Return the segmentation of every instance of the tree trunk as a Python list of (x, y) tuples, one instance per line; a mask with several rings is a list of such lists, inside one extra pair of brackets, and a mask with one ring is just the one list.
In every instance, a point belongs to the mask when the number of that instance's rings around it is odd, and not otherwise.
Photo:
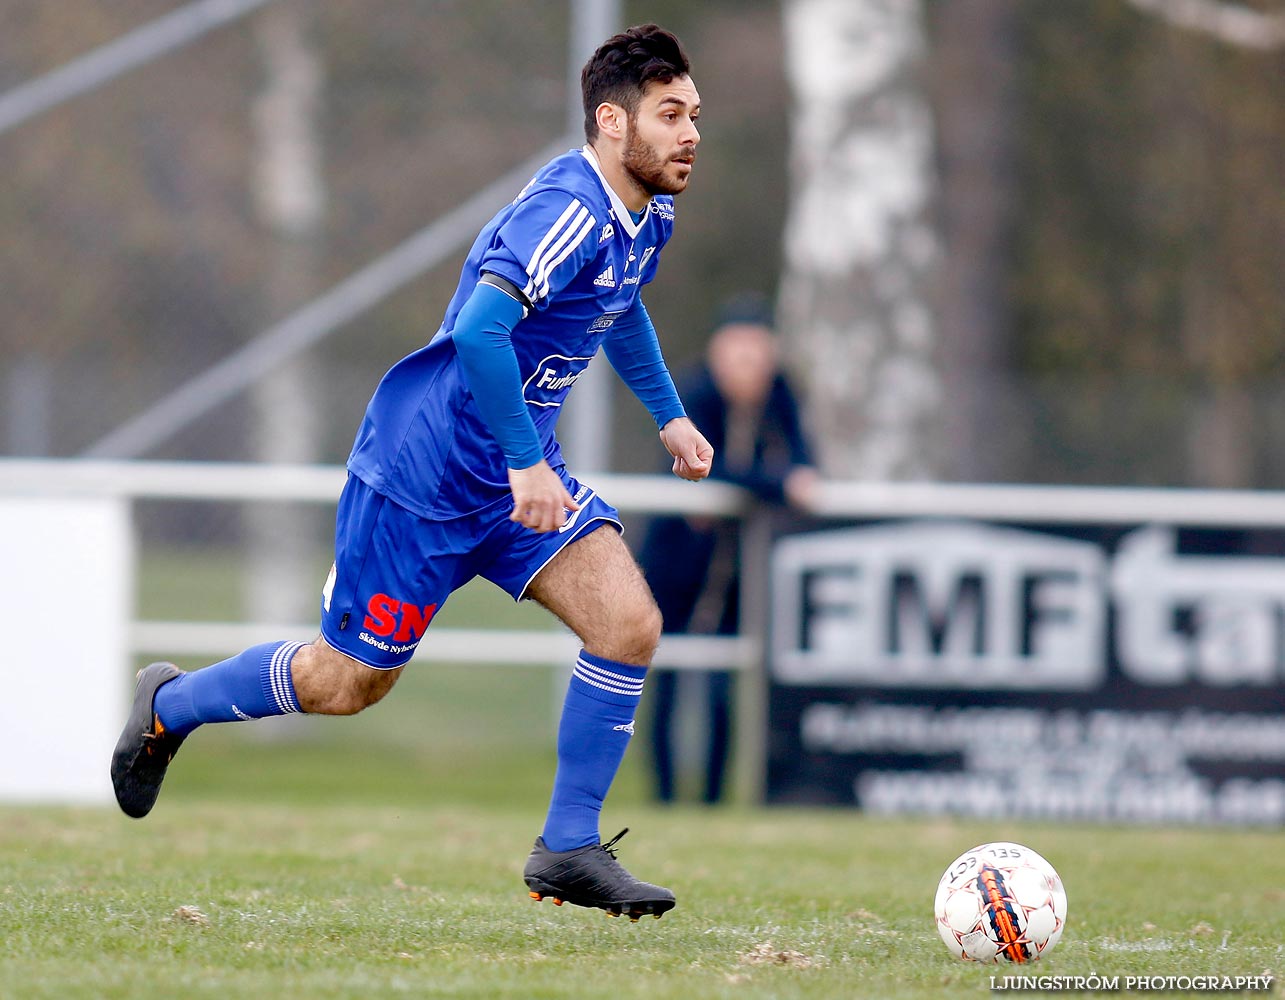
[(924, 94), (923, 8), (920, 0), (786, 0), (784, 7), (787, 75), (794, 95), (791, 164), (792, 202), (786, 226), (780, 322), (792, 368), (808, 399), (809, 417), (824, 471), (833, 477), (873, 479), (936, 478), (943, 469), (944, 392), (940, 369), (937, 322), (930, 304), (930, 278), (940, 250), (931, 215), (934, 199), (934, 122)]
[(940, 324), (942, 377), (949, 406), (946, 476), (962, 481), (1002, 481), (1015, 478), (1026, 441), (1009, 372), (1011, 318), (1006, 286), (1014, 198), (1013, 133), (1016, 110), (1014, 0), (974, 0), (937, 5), (933, 19), (933, 105), (937, 110), (943, 255), (936, 311)]
[[(273, 322), (314, 295), (317, 289), (316, 241), (325, 209), (318, 121), (322, 78), (319, 57), (307, 38), (307, 5), (291, 0), (266, 10), (256, 21), (264, 72), (263, 88), (253, 108), (256, 142), (255, 191), (258, 216), (274, 241), (273, 259), (265, 279), (264, 319)], [(321, 512), (309, 504), (257, 504), (247, 508), (248, 570), (245, 592), (248, 620), (279, 622), (313, 621), (316, 617), (324, 568), (316, 565), (328, 534)], [(320, 404), (323, 393), (316, 364), (303, 356), (270, 373), (251, 390), (252, 448), (260, 462), (311, 463), (320, 459)]]

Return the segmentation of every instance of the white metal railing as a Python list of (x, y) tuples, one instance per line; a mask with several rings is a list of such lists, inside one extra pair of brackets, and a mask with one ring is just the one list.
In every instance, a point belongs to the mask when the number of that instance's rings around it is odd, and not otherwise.
[[(1273, 492), (914, 483), (836, 482), (822, 484), (815, 515), (832, 518), (871, 518), (906, 517), (1008, 519), (1043, 523), (1083, 521), (1122, 523), (1154, 521), (1200, 525), (1280, 526), (1285, 523), (1285, 493)], [(0, 459), (0, 496), (108, 496), (129, 499), (336, 502), (346, 474), (342, 467), (226, 463), (135, 462), (83, 460)], [(743, 492), (718, 481), (693, 484), (665, 476), (593, 475), (594, 486), (623, 512), (742, 517), (749, 509)], [(575, 650), (575, 639), (559, 632), (450, 629), (443, 627), (415, 654), (420, 658), (446, 662), (564, 663)], [(132, 652), (219, 656), (283, 634), (301, 634), (315, 629), (315, 623), (226, 623), (134, 620), (129, 631)], [(756, 665), (762, 653), (761, 634), (736, 637), (666, 637), (655, 665), (673, 669), (718, 668), (742, 670)], [(762, 553), (746, 553), (742, 562), (767, 576), (766, 548)]]
[[(191, 463), (39, 460), (0, 460), (0, 496), (114, 497), (127, 500), (288, 501), (334, 504), (346, 478), (342, 467), (274, 465), (247, 463)], [(559, 631), (513, 630), (478, 630), (435, 627), (431, 641), (417, 648), (416, 659), (444, 662), (480, 662), (543, 665), (570, 663), (578, 647), (574, 637)], [(130, 653), (219, 657), (272, 638), (316, 632), (316, 622), (268, 623), (133, 620), (129, 627)], [(604, 474), (593, 476), (595, 488), (625, 512), (737, 516), (745, 509), (745, 499), (740, 490), (722, 483), (693, 484), (665, 477)], [(760, 645), (755, 637), (669, 636), (657, 654), (655, 666), (671, 669), (744, 669), (758, 662)]]
[[(1199, 526), (1285, 527), (1285, 493), (1281, 492), (844, 482), (823, 484), (814, 515), (830, 519), (970, 519), (1046, 523), (1166, 523)], [(768, 581), (772, 532), (768, 518), (753, 508), (740, 490), (722, 483), (691, 484), (665, 476), (592, 475), (593, 485), (623, 512), (717, 516), (742, 518), (742, 619), (748, 631), (738, 637), (666, 636), (653, 665), (668, 668), (732, 669), (741, 673), (737, 697), (737, 790), (742, 801), (759, 801), (765, 761), (766, 703), (765, 639), (768, 619)], [(28, 460), (0, 460), (0, 497), (106, 497), (130, 502), (145, 499), (249, 501), (295, 501), (334, 504), (346, 478), (343, 468), (251, 464)], [(424, 659), (565, 666), (578, 645), (572, 636), (560, 632), (439, 628), (416, 655)], [(219, 656), (283, 635), (315, 632), (316, 622), (256, 624), (134, 620), (128, 626), (128, 643), (132, 652)]]
[[(0, 494), (16, 495), (109, 496), (137, 499), (161, 499), (336, 502), (347, 475), (342, 467), (280, 464), (36, 459), (0, 459)], [(611, 495), (613, 505), (624, 511), (657, 513), (736, 514), (744, 507), (742, 491), (723, 483), (707, 482), (697, 485), (669, 477), (608, 474), (594, 474), (594, 484), (599, 491)]]
[[(1285, 492), (1190, 489), (866, 482), (824, 482), (814, 514), (827, 518), (910, 517), (1007, 519), (1046, 523), (1085, 521), (1119, 523), (1153, 521), (1202, 526), (1285, 526)], [(113, 496), (140, 499), (269, 500), (331, 503), (337, 500), (346, 473), (338, 466), (267, 465), (256, 463), (206, 463), (33, 459), (0, 459), (0, 495)], [(624, 512), (738, 516), (745, 512), (745, 495), (733, 486), (715, 482), (692, 484), (666, 476), (603, 474), (593, 474), (594, 486)]]
[[(1193, 525), (1279, 526), (1285, 524), (1285, 492), (919, 483), (834, 482), (821, 485), (815, 515), (832, 518), (903, 518), (907, 517), (1003, 519), (1047, 523), (1083, 521), (1122, 523), (1155, 521)], [(0, 459), (0, 495), (190, 500), (336, 502), (346, 474), (342, 467), (224, 463), (132, 462), (86, 460)], [(624, 512), (742, 517), (750, 510), (743, 492), (724, 483), (708, 482), (697, 485), (664, 476), (595, 474), (594, 486)], [(450, 629), (435, 628), (432, 642), (421, 645), (416, 657), (443, 662), (564, 663), (575, 650), (575, 639), (560, 632)], [(221, 656), (281, 634), (302, 634), (315, 629), (315, 623), (226, 623), (134, 620), (129, 627), (131, 652)], [(761, 662), (762, 627), (740, 637), (666, 636), (654, 665), (676, 669), (749, 669)], [(747, 531), (742, 562), (766, 578), (770, 531)], [(765, 594), (745, 594), (746, 621), (766, 620)]]

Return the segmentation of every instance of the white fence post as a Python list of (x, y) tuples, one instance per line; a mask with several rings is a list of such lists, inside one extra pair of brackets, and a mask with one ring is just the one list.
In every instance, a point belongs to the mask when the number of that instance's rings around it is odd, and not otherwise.
[(0, 497), (0, 607), (4, 607), (9, 621), (0, 666), (0, 801), (95, 804), (113, 801), (107, 766), (129, 698), (129, 631), (133, 602), (133, 559), (128, 499), (117, 497)]

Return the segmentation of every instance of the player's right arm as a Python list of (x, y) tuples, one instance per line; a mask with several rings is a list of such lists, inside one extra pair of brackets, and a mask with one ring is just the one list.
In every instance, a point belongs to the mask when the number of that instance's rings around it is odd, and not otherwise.
[(511, 519), (540, 532), (556, 530), (565, 522), (565, 510), (579, 510), (559, 477), (543, 459), (543, 449), (524, 398), (522, 380), (512, 342), (513, 330), (530, 309), (544, 309), (595, 255), (597, 222), (588, 206), (571, 191), (538, 186), (523, 193), (504, 222), (492, 235), (490, 246), (480, 261), (481, 280), (458, 316), (453, 335), (467, 381), (483, 418), (504, 451), (514, 503)]
[(452, 338), (466, 380), (483, 419), (504, 452), (515, 506), (510, 519), (539, 532), (555, 531), (565, 522), (565, 510), (577, 510), (579, 506), (570, 496), (560, 478), (543, 459), (543, 448), (523, 396), (521, 375), (512, 343), (513, 330), (526, 314), (526, 305), (503, 287), (508, 282), (492, 283), (485, 274), (457, 316)]

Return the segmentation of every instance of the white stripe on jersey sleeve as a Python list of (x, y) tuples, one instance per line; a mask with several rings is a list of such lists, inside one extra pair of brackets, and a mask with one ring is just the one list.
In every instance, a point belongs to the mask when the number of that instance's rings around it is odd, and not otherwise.
[(570, 203), (559, 218), (550, 228), (540, 243), (536, 248), (526, 268), (528, 274), (534, 274), (538, 261), (545, 252), (550, 244), (557, 236), (569, 219), (581, 206), (579, 200), (573, 198)]
[(530, 273), (534, 299), (541, 298), (548, 294), (549, 280), (549, 273), (572, 251), (576, 248), (585, 235), (584, 226), (592, 228), (594, 221), (587, 208), (582, 207), (569, 224), (565, 226), (558, 238), (546, 250)]
[[(547, 275), (552, 266), (557, 266), (551, 263), (554, 259), (566, 246), (568, 240), (572, 240), (576, 235), (588, 213), (588, 209), (583, 206), (570, 223), (562, 231), (558, 239), (544, 252), (534, 270), (528, 271), (536, 287), (537, 297), (541, 294), (539, 288), (542, 283), (547, 284)], [(574, 241), (578, 243), (578, 238)]]
[(561, 240), (565, 240), (568, 232), (573, 231), (585, 210), (578, 199), (573, 198), (561, 215), (548, 230), (536, 248), (525, 268), (530, 278), (523, 292), (532, 300), (537, 297), (535, 291), (537, 284), (536, 276), (540, 268), (541, 260), (556, 252), (556, 248), (553, 244), (561, 245)]
[(575, 251), (589, 233), (595, 230), (596, 226), (595, 220), (586, 208), (585, 213), (586, 217), (581, 228), (560, 251), (556, 257), (549, 259), (542, 265), (540, 273), (535, 279), (538, 285), (537, 290), (537, 297), (542, 298), (548, 295), (550, 288), (550, 275), (563, 261)]

